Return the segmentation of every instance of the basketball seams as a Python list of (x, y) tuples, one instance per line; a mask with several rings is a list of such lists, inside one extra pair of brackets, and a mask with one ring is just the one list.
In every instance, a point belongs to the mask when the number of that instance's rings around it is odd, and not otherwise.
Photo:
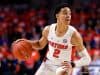
[[(30, 55), (31, 53), (27, 47), (22, 44), (20, 45), (25, 49), (22, 50), (23, 54), (25, 57), (25, 58), (29, 58), (30, 56), (26, 53), (27, 51)], [(24, 50), (24, 51), (23, 52), (23, 50)]]
[(23, 41), (20, 41), (16, 43), (15, 42), (12, 46), (12, 50), (14, 51), (12, 51), (15, 57), (19, 60), (26, 60), (30, 58), (32, 53), (32, 45), (26, 41), (25, 40), (21, 40)]
[[(17, 44), (16, 45), (15, 44), (13, 48), (14, 48), (14, 50), (13, 53), (15, 57), (16, 57), (17, 59), (22, 59), (23, 57), (19, 49), (19, 47), (17, 47)], [(19, 51), (19, 53), (18, 52)], [(18, 50), (18, 51), (17, 50)], [(20, 54), (21, 54), (21, 55)], [(20, 56), (20, 57), (19, 57)]]

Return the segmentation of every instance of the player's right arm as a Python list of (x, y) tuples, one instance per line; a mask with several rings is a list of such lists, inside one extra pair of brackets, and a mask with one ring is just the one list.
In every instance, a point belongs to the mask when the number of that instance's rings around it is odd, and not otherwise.
[(42, 50), (46, 45), (48, 41), (47, 39), (49, 31), (50, 26), (46, 26), (43, 30), (42, 33), (42, 37), (38, 40), (33, 40), (35, 41), (24, 39), (19, 39), (13, 42), (13, 44), (22, 40), (26, 40), (28, 42), (32, 45), (33, 49), (38, 50)]
[(31, 42), (34, 49), (40, 50), (44, 48), (47, 44), (48, 40), (47, 39), (49, 31), (49, 26), (47, 26), (43, 29), (42, 34), (42, 38), (41, 36), (40, 40), (29, 41)]

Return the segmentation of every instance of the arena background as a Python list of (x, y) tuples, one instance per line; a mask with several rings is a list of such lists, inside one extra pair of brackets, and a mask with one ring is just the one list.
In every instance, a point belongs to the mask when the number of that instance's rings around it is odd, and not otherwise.
[[(17, 39), (21, 38), (25, 38), (33, 40), (38, 39), (41, 37), (41, 31), (44, 27), (45, 26), (50, 24), (54, 22), (54, 18), (52, 9), (56, 6), (55, 5), (62, 3), (67, 3), (71, 5), (72, 13), (72, 19), (71, 23), (74, 27), (78, 29), (78, 30), (81, 34), (83, 38), (84, 44), (86, 47), (92, 59), (92, 61), (89, 66), (85, 66), (80, 68), (75, 68), (73, 72), (73, 75), (100, 75), (100, 33), (100, 0), (0, 0), (0, 75), (34, 75), (35, 72), (41, 63), (46, 52), (47, 48), (46, 46), (43, 51), (40, 51), (41, 57), (39, 61), (38, 62), (34, 62), (34, 60), (29, 60), (25, 62), (19, 62), (12, 56), (11, 49), (11, 43)], [(73, 54), (73, 59), (76, 60), (78, 59), (77, 54)], [(73, 51), (75, 51), (74, 49)]]

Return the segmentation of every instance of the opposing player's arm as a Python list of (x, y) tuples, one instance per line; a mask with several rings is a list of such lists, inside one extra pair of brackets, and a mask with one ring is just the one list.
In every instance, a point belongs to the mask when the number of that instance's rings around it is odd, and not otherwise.
[(89, 64), (91, 61), (91, 59), (85, 47), (84, 47), (82, 38), (80, 34), (78, 33), (80, 32), (75, 31), (72, 36), (71, 43), (75, 46), (78, 53), (81, 58), (82, 59), (77, 60), (79, 61), (74, 61), (76, 67), (79, 67), (89, 65)]
[(49, 31), (49, 26), (47, 26), (43, 29), (42, 34), (42, 38), (41, 36), (40, 40), (36, 40), (32, 41), (31, 42), (33, 46), (33, 48), (40, 50), (44, 48), (46, 45), (48, 41), (47, 39)]

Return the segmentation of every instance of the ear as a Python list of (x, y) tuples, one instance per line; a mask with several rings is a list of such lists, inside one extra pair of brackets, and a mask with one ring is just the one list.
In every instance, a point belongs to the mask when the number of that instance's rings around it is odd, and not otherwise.
[(56, 14), (56, 18), (58, 18), (58, 14)]

